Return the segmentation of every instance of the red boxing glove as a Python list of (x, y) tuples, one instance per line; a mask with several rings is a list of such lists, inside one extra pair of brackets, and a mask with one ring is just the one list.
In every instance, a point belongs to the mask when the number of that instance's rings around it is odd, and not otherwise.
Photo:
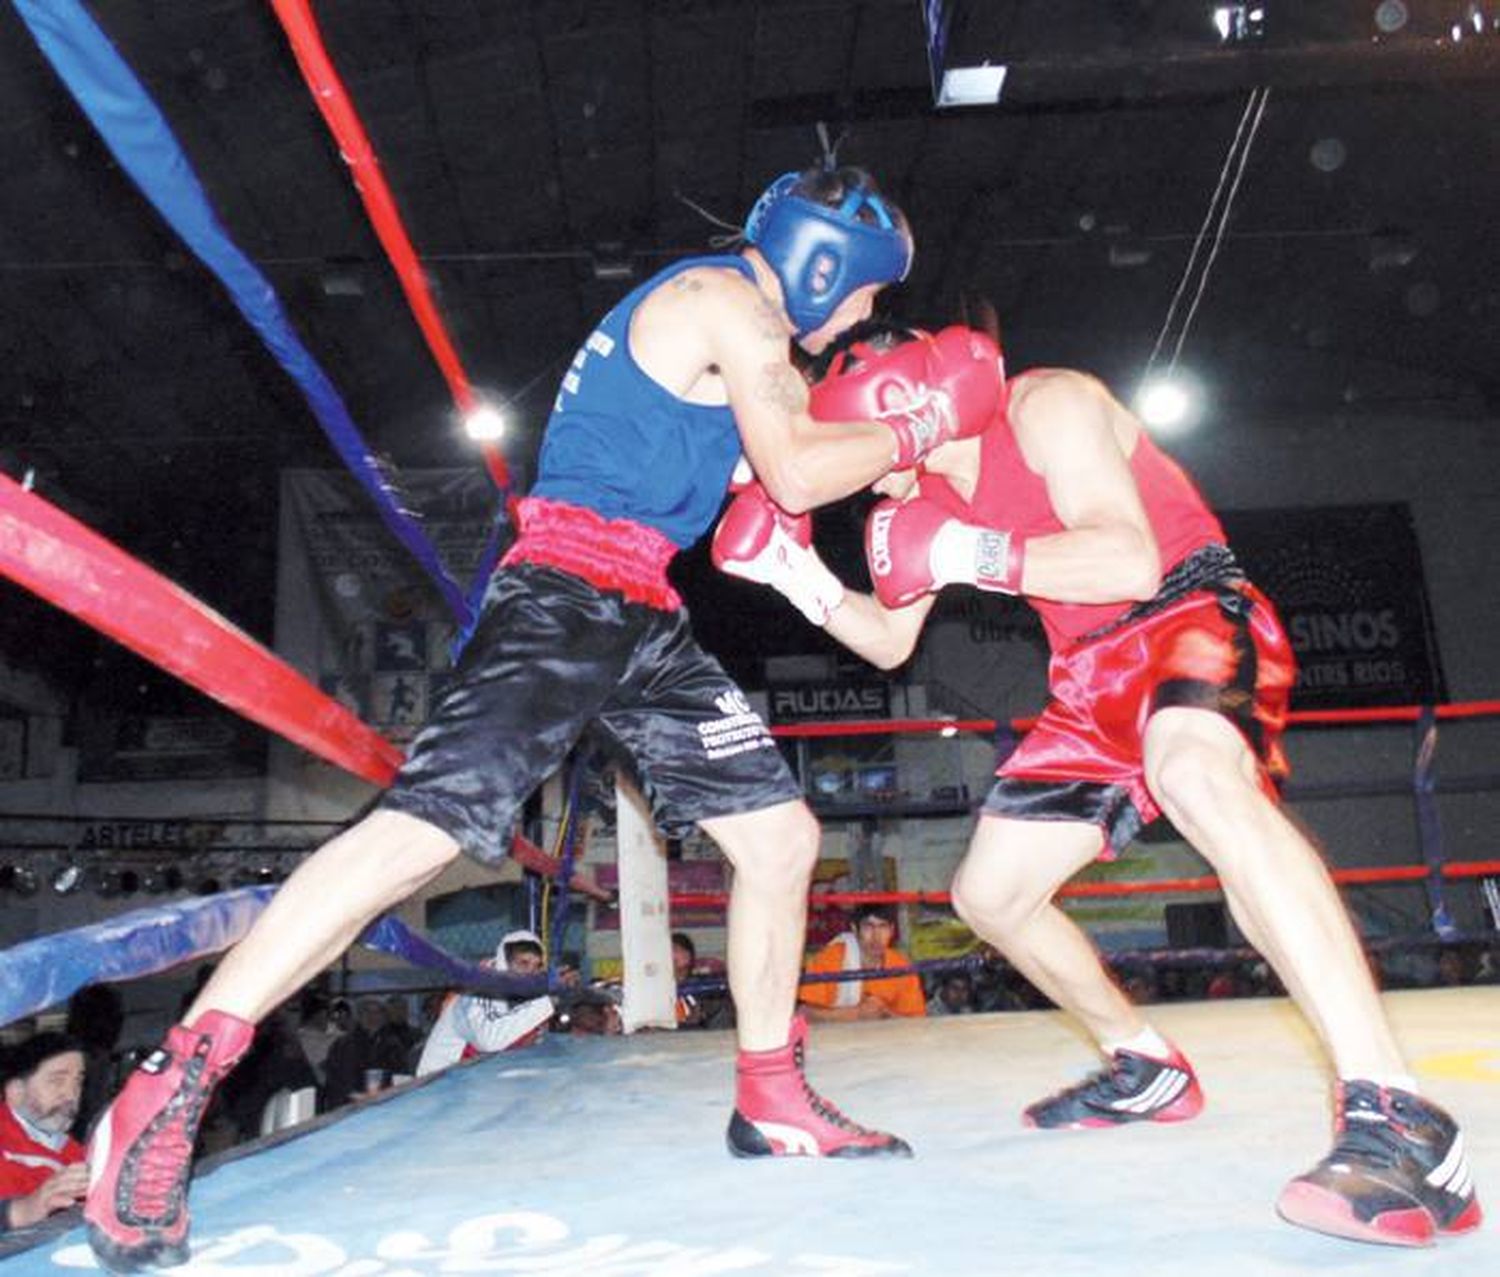
[(998, 346), (985, 334), (955, 324), (928, 340), (925, 394), (903, 409), (893, 409), (879, 415), (896, 432), (895, 470), (910, 468), (942, 443), (979, 434), (991, 424), (1002, 406), (1004, 382), (1003, 364)]
[(866, 555), (876, 596), (887, 607), (900, 608), (951, 583), (972, 584), (983, 590), (1018, 594), (1023, 570), (1023, 544), (1012, 533), (972, 525), (954, 517), (934, 501), (919, 496), (905, 502), (883, 501), (872, 509), (866, 525)]
[(862, 341), (836, 356), (825, 376), (810, 389), (809, 414), (818, 421), (849, 421), (876, 420), (889, 411), (911, 404), (926, 393), (929, 374), (931, 336), (919, 330), (913, 330), (911, 339), (884, 349)]
[(912, 340), (882, 350), (863, 342), (837, 357), (826, 377), (811, 389), (810, 414), (817, 420), (879, 420), (890, 426), (897, 437), (893, 463), (895, 469), (909, 468), (943, 442), (980, 433), (993, 421), (1005, 398), (1003, 363), (998, 346), (987, 335), (956, 324), (934, 336), (915, 329)]
[(752, 482), (734, 497), (716, 527), (711, 548), (712, 563), (725, 573), (773, 587), (815, 625), (825, 625), (832, 611), (843, 602), (844, 586), (826, 567), (812, 547), (812, 521), (810, 515), (790, 516), (773, 502), (759, 482)]

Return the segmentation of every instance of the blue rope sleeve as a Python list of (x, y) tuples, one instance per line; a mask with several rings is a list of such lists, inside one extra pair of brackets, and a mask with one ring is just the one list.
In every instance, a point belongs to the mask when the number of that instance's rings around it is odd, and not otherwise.
[(229, 238), (214, 212), (186, 156), (156, 104), (78, 0), (12, 0), (38, 45), (124, 170), (182, 240), (227, 289), (233, 303), (300, 390), (334, 449), (375, 503), (385, 524), (428, 574), (462, 627), (470, 622), (469, 604), (412, 512), (404, 508), (360, 434), (337, 390), (294, 332), (270, 283)]

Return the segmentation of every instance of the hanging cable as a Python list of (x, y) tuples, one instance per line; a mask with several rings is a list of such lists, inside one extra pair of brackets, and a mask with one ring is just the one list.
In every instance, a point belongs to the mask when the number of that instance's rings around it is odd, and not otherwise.
[(1223, 210), (1191, 304), (1182, 324), (1169, 366), (1169, 372), (1175, 369), (1223, 241), (1236, 196), (1250, 156), (1270, 94), (1270, 88), (1261, 88), (1252, 93), (1252, 103), (1258, 93), (1259, 100), (1255, 107), (1255, 115), (1240, 153), (1235, 175), (1224, 202)]
[(1222, 165), (1212, 197), (1195, 239), (1187, 262), (1146, 364), (1145, 375), (1149, 378), (1170, 332), (1179, 306), (1188, 288), (1204, 245), (1212, 232), (1212, 244), (1199, 277), (1193, 300), (1175, 346), (1169, 367), (1175, 369), (1198, 305), (1203, 295), (1209, 274), (1223, 240), (1237, 191), (1270, 94), (1269, 88), (1257, 88), (1249, 95)]

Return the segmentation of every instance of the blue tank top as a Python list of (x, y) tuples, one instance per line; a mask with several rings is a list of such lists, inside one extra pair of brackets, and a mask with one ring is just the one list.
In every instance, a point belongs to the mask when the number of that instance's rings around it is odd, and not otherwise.
[(624, 518), (657, 529), (682, 549), (691, 545), (707, 530), (721, 507), (742, 444), (731, 408), (694, 404), (678, 398), (646, 374), (633, 359), (628, 346), (629, 325), (638, 306), (651, 291), (680, 272), (700, 266), (730, 267), (755, 280), (750, 264), (737, 255), (687, 258), (662, 270), (630, 292), (607, 315), (579, 349), (563, 379), (542, 441), (537, 478), (530, 494), (588, 508), (607, 518)]

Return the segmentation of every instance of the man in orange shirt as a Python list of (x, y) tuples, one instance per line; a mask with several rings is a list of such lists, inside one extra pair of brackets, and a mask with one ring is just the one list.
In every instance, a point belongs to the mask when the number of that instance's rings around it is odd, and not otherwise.
[[(800, 1008), (811, 1022), (844, 1021), (927, 1015), (922, 983), (915, 974), (875, 980), (851, 980), (800, 985), (798, 993)], [(835, 937), (809, 960), (805, 971), (810, 974), (881, 968), (909, 967), (909, 959), (891, 944), (897, 927), (893, 907), (868, 903), (855, 910), (853, 929)]]

